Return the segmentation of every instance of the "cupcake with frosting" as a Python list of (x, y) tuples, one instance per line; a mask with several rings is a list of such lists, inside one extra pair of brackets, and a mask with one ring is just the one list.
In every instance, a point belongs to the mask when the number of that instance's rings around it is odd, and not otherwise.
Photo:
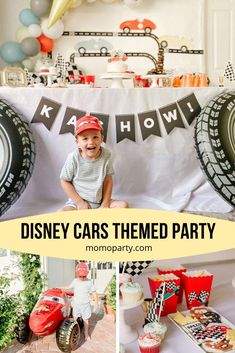
[(159, 336), (154, 334), (149, 333), (147, 334), (142, 335), (144, 336), (140, 336), (138, 340), (140, 352), (143, 353), (159, 353), (160, 349), (161, 339)]
[(161, 339), (162, 341), (164, 338), (167, 330), (167, 326), (163, 323), (159, 322), (154, 321), (156, 322), (151, 322), (146, 324), (144, 327), (144, 331), (146, 334), (151, 333), (149, 334), (154, 334), (158, 335)]
[(127, 282), (129, 283), (125, 283), (120, 287), (121, 295), (122, 293), (123, 304), (132, 304), (137, 302), (141, 299), (143, 292), (143, 290), (139, 283), (135, 283)]

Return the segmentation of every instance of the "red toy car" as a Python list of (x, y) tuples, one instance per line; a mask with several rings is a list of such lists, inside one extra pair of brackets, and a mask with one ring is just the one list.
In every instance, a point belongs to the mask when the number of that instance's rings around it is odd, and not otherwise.
[(125, 33), (129, 33), (132, 30), (142, 30), (146, 32), (147, 33), (151, 33), (152, 30), (156, 29), (156, 25), (151, 21), (147, 19), (139, 20), (141, 19), (137, 19), (133, 20), (129, 20), (124, 22), (120, 24), (120, 29), (124, 31)]
[(80, 337), (80, 327), (77, 321), (74, 320), (71, 316), (71, 304), (69, 298), (73, 293), (66, 293), (62, 290), (57, 288), (52, 288), (42, 293), (31, 314), (29, 318), (29, 327), (34, 334), (41, 337), (46, 336), (52, 333), (56, 330), (56, 338), (57, 344), (60, 350), (67, 353), (77, 349), (79, 345)]

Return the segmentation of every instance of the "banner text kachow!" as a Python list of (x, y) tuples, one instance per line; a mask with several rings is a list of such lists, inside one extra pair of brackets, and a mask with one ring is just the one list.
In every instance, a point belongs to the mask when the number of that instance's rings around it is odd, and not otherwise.
[(21, 223), (21, 231), (20, 235), (21, 239), (71, 239), (71, 237), (75, 239), (84, 239), (88, 240), (100, 239), (131, 240), (174, 239), (183, 239), (187, 240), (194, 239), (213, 239), (216, 227), (216, 223), (203, 222), (179, 223), (131, 223), (118, 223), (114, 222), (110, 225), (106, 223), (61, 223)]

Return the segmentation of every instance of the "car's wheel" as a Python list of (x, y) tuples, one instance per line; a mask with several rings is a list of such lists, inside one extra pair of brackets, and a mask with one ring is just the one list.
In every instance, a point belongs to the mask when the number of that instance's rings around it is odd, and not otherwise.
[(56, 332), (56, 341), (59, 349), (63, 352), (68, 353), (75, 350), (79, 347), (80, 337), (80, 328), (77, 322), (72, 318), (68, 318), (64, 320), (63, 320)]
[(85, 54), (86, 53), (86, 49), (84, 47), (80, 47), (78, 50), (80, 54)]
[(16, 333), (16, 338), (19, 343), (24, 344), (28, 342), (30, 340), (32, 333), (29, 326), (29, 315), (25, 314), (20, 318), (17, 326), (15, 331)]
[(105, 54), (109, 51), (108, 50), (106, 47), (102, 47), (101, 49), (100, 47), (100, 52), (104, 54)]
[(188, 49), (188, 47), (184, 45), (182, 46), (180, 47), (182, 48), (180, 48), (182, 52), (186, 52)]
[(0, 216), (18, 199), (23, 192), (32, 174), (35, 157), (35, 146), (32, 135), (29, 128), (29, 124), (23, 121), (21, 115), (12, 108), (9, 104), (2, 100), (0, 100)]
[(146, 27), (145, 29), (145, 33), (151, 33), (152, 29), (150, 27)]
[(235, 102), (235, 91), (221, 94), (210, 101), (208, 105), (204, 107), (197, 119), (195, 129), (195, 138), (196, 148), (201, 164), (202, 168), (215, 190), (227, 201), (233, 206), (235, 206)]
[(166, 40), (162, 40), (164, 41), (161, 41), (160, 45), (162, 48), (166, 48), (168, 46), (168, 42)]
[(123, 30), (124, 33), (130, 33), (130, 28), (129, 27), (125, 27)]

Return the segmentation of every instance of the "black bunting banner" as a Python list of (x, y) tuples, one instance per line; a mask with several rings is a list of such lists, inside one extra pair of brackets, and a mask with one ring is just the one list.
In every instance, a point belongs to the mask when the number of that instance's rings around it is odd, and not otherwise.
[(59, 134), (61, 134), (72, 133), (74, 136), (76, 122), (79, 118), (83, 117), (86, 113), (87, 112), (83, 111), (69, 107), (67, 107), (63, 121)]
[(48, 130), (50, 130), (56, 118), (61, 106), (61, 104), (45, 97), (42, 97), (32, 119), (31, 123), (43, 123)]
[(160, 129), (157, 116), (157, 112), (154, 110), (150, 111), (141, 113), (138, 114), (139, 124), (140, 124), (141, 132), (143, 140), (147, 139), (149, 136), (153, 135), (157, 136), (161, 136)]
[(193, 93), (177, 101), (178, 104), (187, 121), (190, 126), (197, 115), (198, 116), (201, 110), (201, 108), (198, 102), (194, 93)]
[(185, 128), (179, 109), (176, 103), (172, 103), (174, 104), (171, 104), (159, 109), (165, 128), (168, 134), (175, 128)]
[(116, 129), (117, 143), (118, 143), (126, 138), (135, 142), (135, 127), (134, 114), (129, 114), (131, 115), (116, 115)]
[(107, 138), (108, 125), (109, 121), (109, 116), (108, 114), (94, 113), (91, 112), (90, 115), (93, 116), (97, 117), (101, 123), (102, 125), (103, 131), (102, 133), (104, 138), (104, 142), (106, 142)]
[[(191, 125), (196, 116), (200, 113), (201, 107), (194, 93), (192, 93), (174, 103), (158, 108), (158, 110), (149, 110), (137, 114), (143, 140), (145, 140), (152, 135), (162, 137), (160, 127), (160, 121), (161, 119), (168, 135), (175, 128), (187, 128), (186, 121)], [(62, 104), (45, 97), (42, 97), (32, 119), (31, 123), (43, 123), (48, 130), (50, 130), (58, 114)], [(116, 128), (116, 139), (118, 143), (127, 138), (132, 141), (136, 142), (135, 129), (135, 120), (136, 118), (134, 114), (119, 114), (115, 116)], [(77, 120), (87, 113), (83, 110), (67, 107), (63, 119), (59, 134), (74, 133), (74, 127)], [(92, 112), (88, 113), (98, 118), (102, 124), (103, 130), (104, 142), (106, 142), (110, 118), (110, 114)]]

